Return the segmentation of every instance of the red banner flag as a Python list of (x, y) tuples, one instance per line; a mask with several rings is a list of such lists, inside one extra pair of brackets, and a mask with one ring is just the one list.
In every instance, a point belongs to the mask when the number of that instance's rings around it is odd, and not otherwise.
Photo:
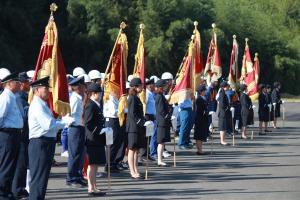
[[(57, 117), (58, 115), (63, 116), (70, 112), (69, 97), (67, 80), (66, 75), (65, 68), (63, 60), (60, 49), (58, 45), (58, 31), (54, 20), (53, 13), (57, 8), (55, 4), (51, 4), (50, 8), (51, 10), (51, 15), (47, 25), (45, 29), (45, 33), (36, 65), (34, 74), (33, 81), (44, 77), (49, 76), (50, 78), (49, 82), (51, 94), (49, 99), (48, 104), (53, 113)], [(31, 90), (29, 97), (29, 102), (31, 102), (33, 96)]]
[(233, 35), (233, 45), (231, 55), (230, 62), (229, 73), (228, 80), (229, 84), (235, 84), (238, 80), (238, 75), (239, 77), (238, 70), (238, 44), (236, 39), (236, 35)]
[(135, 64), (133, 72), (133, 76), (138, 77), (141, 79), (143, 85), (143, 89), (141, 93), (140, 92), (139, 97), (143, 105), (144, 114), (146, 111), (146, 90), (145, 77), (146, 79), (145, 70), (145, 57), (144, 42), (143, 29), (145, 28), (144, 24), (141, 24), (140, 27), (140, 34), (137, 49), (137, 51), (135, 55)]
[[(243, 58), (242, 73), (241, 78), (241, 82), (247, 85), (248, 87), (248, 94), (252, 100), (253, 100), (257, 99), (258, 95), (258, 75), (256, 75), (251, 58), (248, 42), (249, 41), (247, 37), (245, 40), (245, 49)], [(257, 69), (259, 69), (259, 66), (257, 66)], [(255, 64), (258, 65), (258, 63)]]
[(193, 94), (193, 81), (192, 76), (194, 61), (194, 44), (192, 40), (189, 45), (188, 54), (188, 55), (184, 57), (182, 64), (176, 77), (176, 85), (172, 90), (170, 98), (169, 103), (172, 104), (184, 101), (186, 99), (192, 98)]
[(200, 33), (197, 28), (198, 22), (195, 21), (194, 24), (195, 27), (194, 32), (194, 42), (193, 40), (194, 46), (194, 52), (195, 50), (194, 57), (194, 72), (194, 76), (193, 81), (194, 79), (193, 87), (194, 94), (195, 92), (200, 83), (201, 79), (201, 75), (203, 71), (203, 61), (201, 45), (201, 40)]
[(215, 80), (219, 79), (222, 75), (221, 61), (218, 47), (217, 42), (217, 36), (215, 30), (215, 24), (212, 24), (213, 29), (212, 38), (209, 49), (207, 57), (206, 65), (205, 67), (204, 74), (207, 78), (208, 82), (212, 81), (210, 80)]
[(126, 89), (127, 69), (128, 44), (126, 34), (122, 33), (122, 29), (124, 29), (126, 25), (122, 21), (121, 26), (120, 33), (117, 38), (115, 46), (113, 50), (111, 60), (108, 65), (107, 69), (106, 69), (107, 79), (104, 84), (104, 101), (108, 101), (110, 95), (117, 97), (119, 100), (118, 114), (120, 125), (122, 126), (125, 120), (125, 110), (127, 103)]

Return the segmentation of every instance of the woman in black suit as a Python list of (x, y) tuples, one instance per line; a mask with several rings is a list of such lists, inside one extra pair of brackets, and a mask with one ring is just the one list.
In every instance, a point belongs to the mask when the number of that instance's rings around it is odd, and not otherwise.
[(87, 89), (87, 93), (88, 98), (84, 104), (84, 120), (86, 139), (86, 146), (88, 158), (88, 168), (87, 172), (88, 184), (88, 192), (89, 196), (103, 196), (107, 193), (101, 191), (97, 189), (96, 184), (96, 176), (98, 165), (105, 164), (106, 160), (105, 151), (105, 147), (106, 143), (105, 134), (100, 135), (100, 131), (104, 126), (104, 120), (102, 111), (100, 105), (102, 94), (102, 90), (100, 85), (95, 83), (91, 83)]
[(170, 142), (170, 134), (171, 118), (171, 114), (169, 111), (169, 105), (163, 93), (164, 89), (167, 85), (167, 84), (166, 80), (160, 79), (162, 80), (158, 80), (155, 84), (156, 92), (155, 104), (156, 110), (157, 131), (157, 141), (158, 145), (157, 150), (158, 160), (157, 158), (158, 164), (157, 162), (158, 166), (164, 166), (168, 165), (166, 163), (162, 161), (163, 153), (165, 145), (165, 142)]
[(281, 84), (279, 82), (275, 82), (274, 84), (274, 88), (271, 95), (272, 102), (274, 106), (275, 111), (274, 115), (273, 126), (276, 130), (277, 127), (277, 118), (280, 117), (280, 106), (282, 103), (281, 97), (280, 94)]
[(228, 145), (225, 141), (225, 132), (230, 128), (231, 120), (231, 114), (229, 102), (227, 95), (225, 93), (229, 88), (229, 84), (225, 81), (220, 84), (221, 89), (219, 93), (219, 99), (218, 97), (219, 103), (219, 125), (220, 137), (220, 141), (221, 145)]
[(130, 86), (128, 102), (128, 111), (127, 116), (126, 131), (128, 134), (128, 162), (131, 175), (132, 179), (137, 179), (141, 178), (141, 176), (137, 169), (138, 163), (138, 152), (140, 148), (144, 148), (144, 143), (146, 135), (144, 124), (145, 123), (143, 111), (143, 107), (142, 103), (137, 95), (139, 93), (142, 91), (142, 84), (141, 79), (137, 78), (133, 78), (130, 83)]
[(246, 132), (246, 127), (249, 125), (253, 124), (253, 113), (252, 102), (250, 98), (247, 94), (247, 85), (243, 84), (239, 86), (241, 91), (242, 92), (240, 97), (241, 109), (242, 127), (242, 134), (241, 138), (243, 139), (247, 139)]
[[(266, 86), (264, 84), (260, 84), (259, 87), (260, 92), (259, 95), (258, 99), (259, 103), (258, 113), (259, 117), (259, 135), (266, 135), (266, 132), (271, 132), (267, 130), (267, 125), (269, 118), (269, 114), (268, 99)], [(262, 132), (262, 129), (263, 123), (265, 128), (264, 132)]]
[(209, 112), (208, 111), (208, 103), (205, 97), (206, 91), (206, 86), (204, 85), (200, 85), (197, 90), (198, 95), (195, 102), (195, 107), (194, 109), (195, 113), (194, 138), (196, 141), (197, 150), (196, 154), (199, 155), (204, 155), (203, 151), (202, 150), (202, 143), (207, 141), (207, 138), (209, 134), (208, 117)]

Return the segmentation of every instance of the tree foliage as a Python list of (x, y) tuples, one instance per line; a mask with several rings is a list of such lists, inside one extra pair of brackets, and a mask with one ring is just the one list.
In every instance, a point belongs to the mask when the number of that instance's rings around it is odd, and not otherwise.
[[(233, 34), (237, 35), (240, 46), (240, 68), (244, 46), (244, 38), (248, 36), (252, 58), (257, 51), (261, 62), (261, 82), (270, 83), (276, 80), (282, 81), (285, 91), (295, 94), (300, 94), (300, 89), (295, 82), (299, 79), (300, 51), (300, 3), (296, 0), (283, 0), (279, 1), (267, 0), (226, 0), (222, 1), (216, 0), (133, 0), (129, 1), (125, 0), (56, 0), (59, 8), (55, 14), (55, 18), (59, 31), (59, 40), (66, 67), (70, 73), (75, 66), (81, 66), (88, 70), (97, 68), (104, 72), (122, 20), (128, 25), (125, 30), (128, 38), (129, 52), (128, 62), (129, 72), (132, 71), (139, 32), (139, 24), (144, 23), (146, 27), (144, 31), (146, 54), (146, 61), (149, 75), (155, 74), (159, 75), (165, 71), (176, 73), (184, 55), (193, 30), (193, 21), (198, 20), (201, 34), (202, 44), (205, 60), (211, 35), (211, 23), (217, 23), (218, 43), (222, 59), (223, 75), (227, 77)], [(25, 1), (19, 1), (1, 0), (0, 5), (0, 67), (6, 67), (10, 69), (23, 70), (32, 69), (35, 64), (41, 43), (45, 26), (49, 17), (49, 6), (52, 1), (29, 0)]]

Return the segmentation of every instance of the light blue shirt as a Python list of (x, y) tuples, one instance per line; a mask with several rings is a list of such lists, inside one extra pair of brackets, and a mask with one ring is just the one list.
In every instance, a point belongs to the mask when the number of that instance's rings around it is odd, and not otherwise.
[(146, 92), (146, 114), (156, 115), (155, 99), (154, 93), (147, 89)]
[(185, 99), (183, 102), (179, 103), (179, 107), (182, 109), (187, 108), (192, 108), (193, 104), (192, 105), (192, 100), (190, 99)]
[(15, 95), (12, 91), (8, 89), (4, 89), (4, 90), (0, 96), (0, 128), (15, 128), (19, 129), (23, 128), (23, 108), (19, 101), (18, 102)]
[(74, 119), (76, 121), (72, 124), (78, 126), (83, 126), (82, 119), (83, 108), (82, 101), (82, 96), (75, 92), (72, 92), (70, 99), (71, 115)]
[(34, 138), (38, 138), (43, 136), (48, 137), (56, 137), (57, 133), (60, 129), (64, 128), (65, 125), (59, 120), (56, 120), (53, 116), (53, 115), (46, 102), (39, 97), (38, 96), (34, 96), (29, 108), (28, 116), (29, 130), (29, 139)]
[(103, 108), (103, 116), (106, 118), (118, 118), (118, 112), (119, 100), (116, 98), (110, 95), (108, 101), (104, 103)]

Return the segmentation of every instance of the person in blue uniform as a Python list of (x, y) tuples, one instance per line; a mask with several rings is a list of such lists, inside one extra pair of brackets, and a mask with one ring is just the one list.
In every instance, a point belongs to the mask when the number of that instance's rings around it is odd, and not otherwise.
[(277, 128), (277, 118), (281, 117), (280, 116), (280, 106), (282, 103), (281, 97), (280, 94), (281, 84), (279, 82), (275, 82), (274, 84), (274, 88), (271, 95), (272, 101), (272, 103), (274, 107), (274, 113), (275, 111), (274, 115), (273, 126), (276, 130)]
[(18, 159), (12, 187), (12, 191), (15, 197), (19, 199), (30, 196), (29, 195), (29, 193), (25, 190), (26, 186), (26, 178), (28, 166), (28, 149), (29, 139), (28, 118), (28, 111), (29, 107), (28, 100), (28, 93), (30, 89), (29, 80), (31, 79), (27, 76), (26, 72), (21, 72), (23, 73), (19, 73), (20, 86), (20, 90), (16, 93), (17, 102), (18, 100), (22, 106), (23, 110), (22, 115), (23, 113), (23, 120), (24, 124), (20, 137), (20, 146)]
[(68, 128), (68, 163), (67, 165), (68, 169), (67, 173), (66, 184), (71, 187), (75, 187), (79, 188), (87, 186), (87, 184), (83, 179), (82, 175), (82, 171), (84, 160), (85, 148), (84, 150), (85, 144), (85, 130), (82, 118), (83, 112), (83, 101), (84, 95), (86, 88), (83, 77), (78, 78), (74, 78), (69, 84), (71, 86), (72, 92), (70, 98), (71, 115), (75, 120), (73, 124)]
[(206, 90), (206, 86), (204, 85), (200, 85), (197, 89), (197, 97), (195, 101), (194, 108), (195, 115), (194, 126), (194, 138), (196, 141), (197, 152), (195, 153), (198, 155), (203, 155), (205, 154), (202, 149), (203, 142), (206, 142), (209, 135), (208, 115), (208, 106), (207, 101), (205, 96)]
[[(208, 109), (209, 113), (215, 113), (217, 109), (218, 103), (216, 99), (216, 97), (218, 90), (218, 82), (216, 79), (215, 81), (211, 81), (213, 82), (208, 86), (206, 91), (206, 95), (205, 95), (208, 102)], [(211, 128), (213, 126), (212, 123), (212, 114), (209, 114), (208, 120), (208, 124)]]
[[(259, 87), (260, 92), (259, 93), (258, 102), (259, 106), (258, 110), (259, 120), (259, 135), (267, 135), (265, 134), (270, 131), (267, 128), (267, 124), (269, 119), (269, 115), (268, 98), (267, 94), (266, 85), (264, 84), (260, 84)], [(262, 131), (262, 127), (264, 124), (264, 132)]]
[(157, 153), (158, 157), (157, 162), (158, 166), (164, 166), (168, 165), (164, 162), (162, 160), (164, 148), (166, 142), (170, 142), (170, 137), (171, 117), (172, 113), (169, 110), (169, 105), (164, 95), (163, 96), (164, 89), (167, 85), (167, 81), (163, 79), (160, 79), (162, 80), (158, 80), (155, 84), (156, 92), (155, 104), (156, 110), (157, 131), (157, 144), (158, 142)]
[(101, 107), (100, 108), (100, 103), (102, 96), (102, 89), (100, 85), (95, 83), (91, 83), (87, 89), (87, 95), (86, 102), (84, 102), (84, 120), (86, 140), (86, 146), (88, 158), (88, 167), (87, 171), (88, 187), (88, 195), (92, 197), (95, 196), (103, 196), (107, 194), (99, 190), (96, 185), (96, 177), (98, 166), (105, 164), (106, 160), (105, 148), (106, 142), (105, 134), (99, 134), (104, 126), (104, 119)]
[(272, 99), (271, 95), (272, 93), (272, 89), (271, 85), (267, 84), (266, 86), (267, 90), (267, 100), (269, 111), (268, 123), (271, 123), (269, 122), (274, 121), (274, 107), (272, 103)]
[(50, 93), (49, 88), (49, 77), (45, 77), (30, 83), (33, 91), (33, 99), (30, 105), (28, 113), (29, 137), (29, 145), (28, 149), (29, 159), (29, 166), (31, 178), (30, 187), (29, 199), (34, 200), (38, 199), (41, 200), (45, 199), (46, 190), (49, 176), (54, 155), (55, 150), (56, 138), (58, 131), (64, 127), (69, 125), (74, 122), (74, 119), (70, 117), (65, 117), (61, 120), (55, 119), (47, 103), (49, 98)]
[(218, 97), (219, 103), (219, 115), (218, 113), (219, 121), (220, 140), (220, 144), (223, 145), (227, 145), (229, 144), (225, 142), (225, 134), (231, 125), (231, 120), (232, 118), (230, 108), (229, 101), (225, 93), (226, 89), (227, 91), (229, 87), (228, 82), (224, 81), (220, 84), (219, 99)]
[(247, 93), (247, 85), (243, 84), (240, 87), (240, 91), (242, 92), (240, 98), (241, 106), (241, 110), (242, 128), (242, 133), (241, 138), (243, 139), (247, 139), (246, 133), (246, 129), (248, 125), (252, 125), (253, 123), (253, 113), (252, 102), (250, 98)]
[(138, 155), (139, 149), (145, 147), (145, 142), (146, 134), (144, 125), (145, 121), (143, 111), (143, 107), (142, 103), (137, 95), (142, 91), (142, 83), (140, 78), (133, 78), (130, 82), (130, 87), (128, 101), (128, 110), (126, 127), (126, 131), (128, 134), (128, 161), (131, 177), (134, 179), (138, 179), (142, 178), (142, 177), (138, 170)]
[[(154, 124), (156, 124), (156, 117), (155, 98), (156, 95), (155, 90), (154, 79), (151, 79), (145, 82), (147, 87), (146, 92), (146, 113), (145, 115), (146, 121), (153, 121)], [(157, 156), (157, 145), (158, 147), (157, 140), (157, 132), (156, 125), (154, 131), (154, 132), (150, 140), (150, 148), (149, 146), (150, 152), (150, 160), (155, 160), (155, 159)]]
[(16, 168), (20, 145), (21, 132), (24, 124), (22, 112), (23, 112), (23, 107), (17, 99), (15, 94), (19, 90), (20, 84), (18, 76), (18, 73), (12, 73), (3, 78), (2, 82), (4, 89), (0, 97), (0, 199), (13, 199), (12, 188), (12, 184)]

